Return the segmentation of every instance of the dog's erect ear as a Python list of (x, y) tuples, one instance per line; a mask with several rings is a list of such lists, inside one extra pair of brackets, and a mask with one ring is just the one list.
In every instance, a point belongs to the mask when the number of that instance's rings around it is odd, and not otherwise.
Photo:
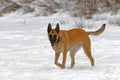
[(55, 29), (57, 32), (58, 34), (59, 32), (59, 26), (58, 22)]
[(48, 34), (52, 29), (51, 24), (49, 22), (48, 26), (48, 30), (47, 28)]

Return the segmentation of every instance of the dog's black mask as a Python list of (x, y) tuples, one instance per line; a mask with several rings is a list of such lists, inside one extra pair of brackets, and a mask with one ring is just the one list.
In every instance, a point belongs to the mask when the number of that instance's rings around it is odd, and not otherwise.
[(54, 44), (59, 42), (60, 39), (61, 38), (56, 35), (49, 35), (49, 39), (51, 43), (52, 46), (54, 46)]

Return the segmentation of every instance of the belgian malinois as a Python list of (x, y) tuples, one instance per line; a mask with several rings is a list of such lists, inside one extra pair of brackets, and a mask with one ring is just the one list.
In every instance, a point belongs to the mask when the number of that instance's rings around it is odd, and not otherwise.
[[(103, 24), (101, 28), (99, 30), (91, 32), (87, 32), (84, 30), (80, 28), (73, 29), (69, 30), (60, 30), (58, 22), (55, 29), (52, 29), (51, 25), (49, 22), (47, 31), (48, 33), (48, 37), (50, 41), (52, 47), (55, 52), (55, 57), (54, 64), (55, 64), (61, 68), (63, 68), (61, 69), (65, 68), (66, 59), (67, 55), (67, 52), (70, 51), (71, 63), (71, 67), (72, 69), (75, 63), (75, 58), (74, 60), (75, 54), (79, 49), (81, 45), (82, 46), (84, 51), (89, 59), (91, 63), (91, 66), (94, 66), (94, 60), (91, 53), (91, 43), (90, 39), (88, 35), (94, 35), (96, 36), (102, 33), (105, 29), (106, 24)], [(59, 60), (60, 53), (64, 53), (63, 54), (62, 64), (58, 63), (58, 58)]]

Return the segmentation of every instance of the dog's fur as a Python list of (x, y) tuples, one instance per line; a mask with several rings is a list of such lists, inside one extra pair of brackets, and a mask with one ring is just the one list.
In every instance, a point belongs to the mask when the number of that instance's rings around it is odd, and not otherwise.
[[(48, 37), (50, 41), (52, 47), (55, 52), (55, 58), (54, 63), (58, 66), (62, 68), (62, 69), (65, 68), (66, 59), (67, 55), (67, 52), (70, 51), (71, 63), (71, 68), (73, 67), (75, 63), (75, 58), (74, 60), (75, 54), (79, 49), (81, 45), (82, 46), (84, 50), (84, 51), (89, 59), (91, 63), (91, 66), (94, 66), (94, 60), (91, 53), (91, 43), (90, 39), (88, 35), (94, 35), (96, 36), (100, 34), (104, 31), (105, 27), (105, 24), (103, 24), (101, 28), (98, 30), (94, 32), (90, 31), (92, 32), (87, 32), (82, 29), (78, 28), (77, 29), (73, 29), (66, 31), (68, 30), (60, 30), (59, 28), (59, 24), (57, 24), (55, 29), (52, 29), (50, 22), (48, 25), (48, 30), (47, 28), (48, 33)], [(60, 53), (64, 53), (63, 54), (62, 64), (58, 63), (58, 61)]]

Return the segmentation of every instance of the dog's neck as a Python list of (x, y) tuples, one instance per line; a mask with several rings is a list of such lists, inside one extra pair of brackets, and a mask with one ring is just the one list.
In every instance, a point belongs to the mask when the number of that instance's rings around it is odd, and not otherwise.
[(57, 38), (56, 43), (59, 43), (60, 39), (60, 37), (58, 37), (58, 40)]

